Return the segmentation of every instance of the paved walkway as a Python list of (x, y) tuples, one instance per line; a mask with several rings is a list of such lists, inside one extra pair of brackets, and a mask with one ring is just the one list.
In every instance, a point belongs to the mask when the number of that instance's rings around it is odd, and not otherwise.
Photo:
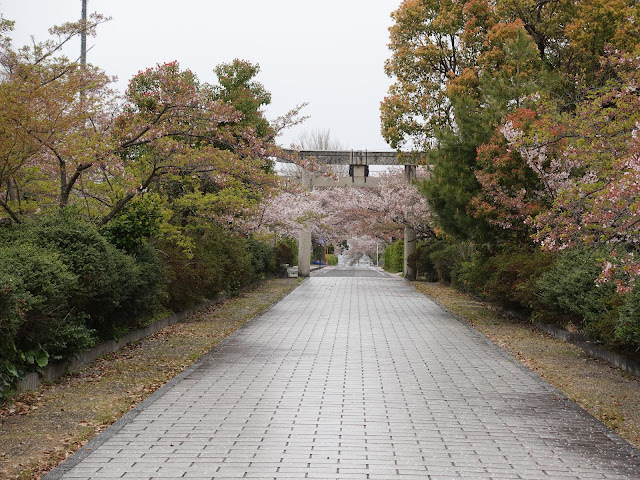
[(326, 268), (316, 273), (292, 293), (247, 325), (65, 463), (45, 479), (164, 479), (168, 478), (213, 479), (359, 479), (382, 480), (407, 479), (640, 479), (639, 453), (475, 331), (459, 321), (398, 278), (373, 269)]

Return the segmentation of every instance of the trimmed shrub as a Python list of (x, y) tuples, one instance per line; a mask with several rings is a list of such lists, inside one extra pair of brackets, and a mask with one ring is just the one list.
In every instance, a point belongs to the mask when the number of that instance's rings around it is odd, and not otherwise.
[[(257, 277), (251, 260), (264, 271), (265, 263), (264, 248), (256, 246), (256, 251), (260, 254), (255, 257), (249, 252), (248, 240), (215, 223), (191, 233), (195, 246), (190, 256), (175, 243), (165, 240), (158, 245), (167, 270), (168, 284), (168, 307), (175, 311), (181, 310), (195, 305), (207, 299), (213, 298), (221, 293), (234, 294), (241, 288), (251, 283)], [(269, 267), (271, 263), (267, 260)]]
[(78, 277), (73, 274), (58, 253), (26, 243), (0, 247), (0, 399), (13, 389), (17, 381), (29, 372), (45, 366), (51, 358), (55, 360), (70, 357), (93, 345), (96, 339), (93, 331), (84, 324), (85, 317), (73, 307), (72, 299), (79, 286)]
[(462, 263), (464, 260), (460, 247), (456, 244), (449, 244), (441, 241), (433, 250), (429, 256), (437, 273), (439, 281), (446, 284), (452, 284), (457, 285), (457, 275)]
[(153, 246), (146, 244), (142, 244), (132, 252), (130, 256), (135, 261), (135, 268), (131, 271), (129, 276), (130, 280), (129, 287), (134, 294), (128, 298), (124, 307), (135, 319), (135, 327), (144, 325), (157, 313), (163, 311), (167, 296), (166, 291), (167, 278), (164, 266)]
[(439, 243), (436, 239), (430, 239), (419, 243), (418, 242), (415, 258), (415, 265), (417, 277), (423, 277), (426, 281), (433, 282), (438, 281), (438, 273), (435, 268), (435, 264), (431, 258), (431, 253), (438, 247)]
[(611, 345), (615, 343), (615, 331), (619, 310), (622, 300), (613, 283), (608, 283), (598, 286), (595, 282), (602, 270), (601, 262), (608, 252), (602, 249), (598, 250), (575, 249), (561, 254), (551, 269), (542, 276), (537, 283), (540, 310), (537, 316), (547, 321), (553, 321), (555, 316), (555, 323), (565, 324), (570, 321), (583, 327), (586, 333)]
[(269, 275), (273, 274), (276, 270), (276, 261), (273, 247), (253, 237), (249, 237), (247, 241), (247, 245), (250, 255), (251, 264), (253, 271), (253, 280), (259, 280), (264, 278)]
[(295, 265), (297, 263), (294, 258), (294, 254), (292, 248), (286, 243), (281, 241), (278, 244), (275, 251), (275, 260), (277, 265), (287, 264), (291, 266)]
[(636, 282), (634, 289), (626, 296), (624, 304), (620, 310), (620, 318), (615, 330), (615, 336), (618, 341), (625, 345), (629, 350), (640, 351), (640, 283)]
[(87, 328), (96, 331), (100, 339), (111, 339), (143, 324), (158, 306), (162, 293), (162, 272), (161, 265), (150, 250), (140, 249), (137, 256), (128, 255), (109, 242), (94, 226), (69, 213), (62, 215), (40, 217), (17, 227), (5, 229), (2, 233), (4, 240), (20, 248), (31, 243), (36, 246), (56, 253), (69, 272), (77, 277), (77, 284), (68, 291), (68, 303), (74, 307), (72, 313), (83, 317)]
[(184, 250), (174, 243), (166, 239), (159, 242), (156, 246), (160, 252), (160, 256), (164, 264), (167, 280), (167, 284), (166, 288), (167, 294), (166, 306), (173, 311), (179, 311), (197, 304), (206, 298), (204, 285), (207, 278), (207, 272), (201, 262), (197, 262), (192, 256), (187, 255)]
[(532, 310), (538, 304), (537, 283), (543, 274), (550, 269), (554, 259), (553, 255), (545, 252), (538, 248), (526, 246), (513, 246), (512, 248), (494, 255), (476, 254), (471, 261), (462, 264), (458, 279), (461, 287), (466, 290), (483, 296), (509, 308)]
[(338, 257), (333, 254), (328, 254), (327, 257), (327, 264), (331, 266), (337, 266), (338, 264)]
[(387, 246), (384, 252), (384, 269), (392, 273), (403, 272), (404, 268), (404, 239), (399, 239)]
[(211, 298), (221, 293), (234, 294), (241, 288), (251, 283), (254, 275), (251, 259), (251, 255), (248, 249), (247, 242), (245, 238), (218, 225), (214, 225), (200, 238), (195, 254), (196, 258), (202, 261), (210, 276), (209, 280), (206, 285), (205, 294), (207, 298)]
[[(276, 253), (276, 261), (278, 266), (284, 263), (294, 266), (298, 264), (298, 239), (291, 237), (281, 237), (279, 240), (278, 247)], [(280, 249), (280, 245), (283, 245), (281, 252)], [(288, 253), (286, 253), (290, 251), (290, 257)], [(286, 257), (286, 261), (280, 261), (285, 259)]]
[(73, 296), (79, 287), (78, 277), (74, 275), (61, 259), (59, 254), (27, 243), (28, 244), (13, 244), (0, 248), (0, 352), (3, 359), (14, 362), (21, 352), (37, 349), (42, 349), (55, 358), (67, 358), (92, 345), (95, 341), (94, 332), (84, 325), (84, 317), (72, 304)]

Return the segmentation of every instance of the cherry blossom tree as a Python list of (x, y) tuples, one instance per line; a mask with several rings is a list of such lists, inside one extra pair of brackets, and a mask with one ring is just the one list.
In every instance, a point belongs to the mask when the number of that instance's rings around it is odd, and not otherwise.
[(314, 190), (313, 197), (318, 202), (325, 213), (324, 224), (337, 235), (347, 239), (353, 235), (366, 235), (388, 241), (392, 238), (402, 238), (405, 225), (413, 228), (420, 234), (426, 236), (433, 235), (433, 221), (426, 199), (419, 192), (416, 186), (408, 183), (402, 175), (384, 174), (378, 188), (326, 188)]
[(402, 175), (386, 174), (378, 187), (359, 187), (345, 188), (337, 187), (317, 188), (310, 192), (305, 191), (293, 185), (289, 185), (276, 195), (267, 198), (255, 212), (252, 221), (245, 223), (250, 230), (265, 229), (275, 230), (295, 237), (306, 222), (310, 224), (313, 237), (336, 245), (344, 240), (359, 237), (364, 239), (356, 245), (368, 243), (369, 247), (374, 240), (386, 242), (403, 236), (405, 226), (413, 227), (422, 237), (434, 235), (433, 220), (425, 197), (420, 194), (415, 184), (408, 184)]
[[(243, 124), (245, 116), (230, 103), (217, 97), (208, 85), (199, 83), (194, 74), (188, 70), (181, 70), (175, 61), (139, 73), (132, 81), (126, 93), (126, 102), (111, 131), (117, 146), (113, 153), (124, 161), (126, 173), (136, 181), (112, 206), (103, 223), (135, 195), (145, 192), (157, 177), (170, 174), (197, 177), (201, 183), (198, 188), (205, 188), (210, 195), (203, 200), (210, 213), (230, 210), (237, 212), (243, 208), (233, 208), (233, 199), (220, 193), (234, 193), (235, 200), (242, 198), (259, 202), (261, 191), (274, 186), (274, 176), (270, 171), (270, 157), (277, 155), (279, 150), (274, 143), (259, 136), (251, 124)], [(132, 184), (131, 179), (124, 184)]]
[[(532, 109), (521, 108), (507, 117), (505, 125), (492, 137), (491, 141), (478, 147), (477, 152), (477, 161), (475, 174), (482, 188), (473, 198), (469, 207), (472, 214), (504, 229), (524, 235), (523, 243), (530, 242), (529, 236), (533, 233), (532, 228), (526, 221), (540, 213), (549, 206), (550, 192), (546, 189), (545, 180), (552, 182), (553, 176), (544, 161), (540, 162), (540, 157), (535, 158), (532, 151), (515, 147), (513, 141), (521, 136), (523, 130), (535, 120), (536, 114)], [(552, 149), (546, 149), (548, 154)]]
[(132, 78), (122, 97), (110, 88), (112, 80), (97, 67), (70, 60), (61, 54), (61, 48), (73, 38), (86, 34), (94, 35), (98, 25), (108, 19), (94, 13), (90, 19), (51, 28), (52, 39), (17, 49), (13, 47), (9, 35), (14, 24), (2, 18), (0, 25), (0, 205), (2, 217), (18, 223), (24, 215), (72, 205), (81, 206), (86, 216), (105, 225), (137, 197), (162, 186), (161, 178), (169, 179), (174, 187), (181, 182), (181, 208), (195, 210), (207, 220), (216, 215), (237, 216), (278, 187), (273, 170), (273, 158), (287, 156), (273, 140), (282, 130), (301, 121), (300, 105), (272, 123), (266, 120), (262, 107), (270, 102), (270, 94), (254, 78), (260, 66), (239, 60), (217, 66), (218, 85), (201, 83), (193, 72), (181, 68), (178, 62), (169, 62), (140, 72)]
[(621, 291), (628, 290), (640, 272), (639, 248), (640, 244), (640, 103), (640, 51), (633, 54), (611, 53), (603, 59), (603, 67), (615, 74), (605, 86), (585, 91), (574, 113), (561, 111), (553, 103), (541, 101), (537, 112), (523, 113), (531, 120), (527, 122), (508, 121), (501, 130), (511, 149), (521, 155), (529, 169), (537, 175), (541, 187), (539, 193), (547, 198), (550, 206), (527, 220), (535, 229), (535, 238), (546, 249), (556, 251), (581, 245), (616, 244), (620, 246), (616, 256), (606, 261), (601, 281), (616, 279)]
[[(188, 178), (190, 185), (181, 199), (183, 209), (196, 209), (203, 218), (209, 219), (215, 215), (238, 216), (250, 205), (256, 205), (278, 185), (272, 170), (273, 158), (285, 155), (274, 142), (274, 137), (283, 129), (300, 121), (298, 107), (269, 126), (260, 108), (271, 98), (263, 87), (252, 79), (259, 67), (238, 60), (218, 67), (220, 86), (201, 83), (191, 71), (180, 68), (175, 61), (144, 70), (133, 77), (123, 97), (110, 89), (111, 79), (96, 67), (77, 63), (59, 55), (59, 50), (66, 42), (85, 31), (85, 22), (70, 23), (50, 30), (56, 39), (15, 50), (8, 36), (13, 25), (4, 19), (1, 26), (0, 85), (0, 130), (3, 134), (0, 143), (0, 206), (6, 218), (19, 223), (24, 215), (75, 204), (82, 206), (89, 217), (105, 225), (136, 197), (160, 186), (159, 178), (173, 176), (173, 183)], [(105, 18), (95, 15), (86, 29), (91, 35)]]
[(264, 196), (259, 204), (246, 208), (241, 216), (237, 217), (234, 225), (237, 230), (245, 234), (260, 232), (276, 232), (284, 236), (297, 237), (300, 230), (308, 221), (315, 225), (324, 217), (319, 203), (313, 197), (311, 193), (301, 188), (299, 184), (292, 182), (290, 178), (286, 177), (279, 180), (277, 189), (272, 189), (268, 194)]
[(19, 221), (23, 214), (52, 205), (63, 207), (69, 203), (71, 193), (81, 177), (94, 165), (107, 157), (111, 149), (104, 139), (109, 116), (114, 106), (112, 92), (109, 87), (111, 79), (95, 67), (83, 66), (59, 54), (60, 48), (83, 32), (95, 34), (95, 27), (107, 19), (94, 14), (89, 22), (68, 23), (50, 30), (54, 39), (18, 49), (13, 48), (9, 36), (13, 23), (2, 19), (0, 51), (0, 119), (3, 138), (0, 172), (0, 183), (3, 189), (0, 201), (0, 206), (12, 221)]

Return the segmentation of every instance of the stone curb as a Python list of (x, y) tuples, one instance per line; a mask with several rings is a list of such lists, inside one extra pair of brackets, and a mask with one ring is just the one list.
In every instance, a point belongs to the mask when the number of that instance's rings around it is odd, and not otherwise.
[(552, 325), (537, 322), (533, 325), (539, 329), (544, 331), (557, 338), (564, 340), (577, 346), (591, 356), (598, 359), (603, 360), (619, 368), (635, 375), (640, 376), (640, 362), (630, 359), (618, 354), (602, 348), (590, 341), (586, 335), (578, 333), (573, 333), (565, 331)]

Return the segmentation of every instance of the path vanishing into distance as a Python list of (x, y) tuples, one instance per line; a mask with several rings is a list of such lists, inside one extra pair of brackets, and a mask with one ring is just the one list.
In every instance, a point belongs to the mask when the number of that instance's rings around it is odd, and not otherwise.
[(640, 478), (639, 452), (480, 334), (419, 293), (408, 282), (375, 268), (329, 267), (315, 272), (290, 294), (258, 316), (161, 389), (43, 479), (270, 479), (360, 479), (383, 480), (406, 479), (613, 479), (636, 480)]

